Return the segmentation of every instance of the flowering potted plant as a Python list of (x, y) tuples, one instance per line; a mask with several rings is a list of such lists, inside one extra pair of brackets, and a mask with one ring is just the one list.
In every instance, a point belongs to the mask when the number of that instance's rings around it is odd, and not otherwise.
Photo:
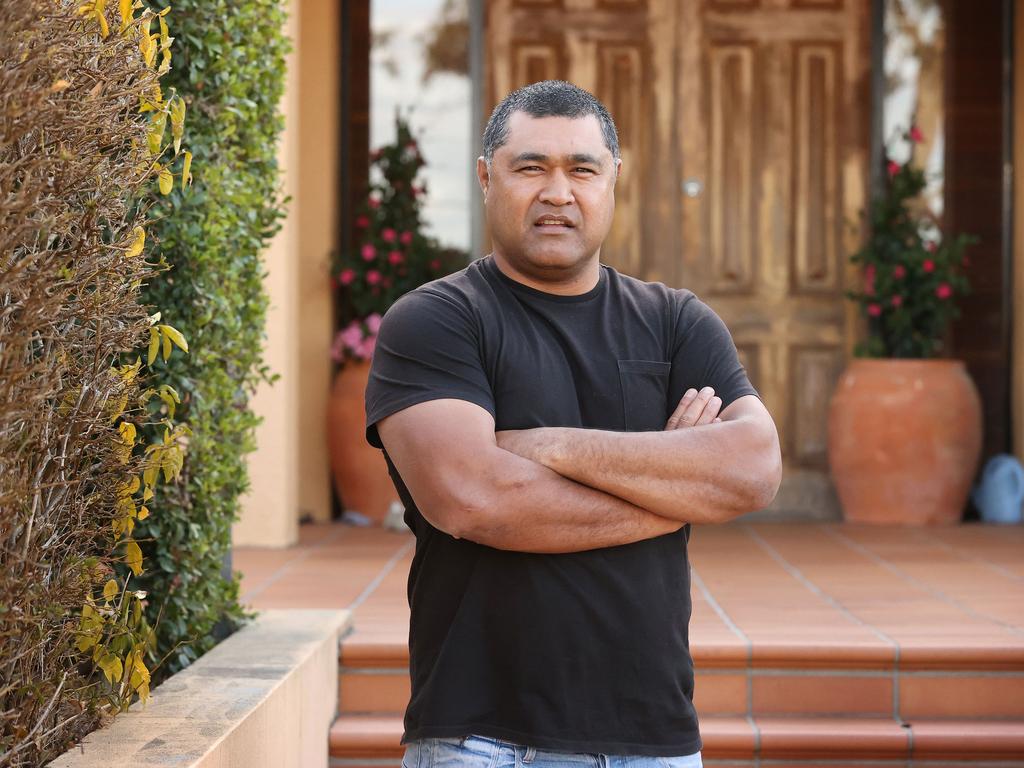
[(465, 252), (440, 246), (436, 239), (424, 233), (421, 210), (428, 187), (416, 179), (425, 162), (406, 120), (396, 115), (396, 141), (371, 152), (371, 177), (367, 196), (355, 219), (357, 246), (334, 252), (331, 277), (340, 324), (330, 354), (340, 368), (335, 378), (328, 414), (328, 443), (336, 489), (351, 520), (359, 522), (382, 522), (396, 497), (382, 454), (365, 442), (364, 390), (383, 313), (405, 292), (465, 266), (469, 258)]
[[(976, 239), (969, 235), (943, 236), (936, 220), (918, 199), (926, 186), (925, 174), (909, 160), (904, 164), (888, 159), (886, 187), (871, 205), (870, 233), (862, 248), (851, 256), (852, 263), (863, 265), (861, 289), (846, 291), (846, 296), (858, 304), (867, 322), (867, 338), (855, 346), (855, 356), (840, 378), (829, 407), (829, 462), (846, 520), (885, 524), (925, 524), (958, 522), (980, 457), (981, 435), (980, 398), (961, 360), (940, 358), (949, 322), (959, 315), (954, 298), (969, 292), (965, 248)], [(912, 149), (924, 138), (916, 127), (902, 135)]]

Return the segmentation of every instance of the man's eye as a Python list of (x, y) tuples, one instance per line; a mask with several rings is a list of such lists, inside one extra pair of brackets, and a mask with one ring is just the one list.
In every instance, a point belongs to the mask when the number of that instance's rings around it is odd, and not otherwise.
[(594, 173), (593, 169), (583, 167), (579, 167), (574, 170), (580, 170), (585, 171), (588, 173)]
[(518, 169), (522, 171), (529, 170), (542, 170), (537, 166), (528, 166)]

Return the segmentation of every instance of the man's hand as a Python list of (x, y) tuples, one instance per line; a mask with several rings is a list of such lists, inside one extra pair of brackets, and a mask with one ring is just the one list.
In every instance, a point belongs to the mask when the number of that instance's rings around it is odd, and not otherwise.
[[(715, 396), (713, 388), (707, 386), (698, 391), (692, 388), (684, 394), (677, 407), (665, 426), (664, 431), (714, 423), (721, 423), (722, 419), (718, 417), (722, 400)], [(550, 466), (550, 451), (557, 450), (557, 446), (541, 428), (516, 430), (503, 430), (495, 432), (496, 442), (499, 447), (525, 458)]]
[(722, 421), (718, 416), (722, 403), (721, 399), (715, 396), (713, 388), (705, 386), (699, 392), (692, 388), (685, 392), (678, 405), (665, 426), (666, 431), (681, 428), (721, 422)]

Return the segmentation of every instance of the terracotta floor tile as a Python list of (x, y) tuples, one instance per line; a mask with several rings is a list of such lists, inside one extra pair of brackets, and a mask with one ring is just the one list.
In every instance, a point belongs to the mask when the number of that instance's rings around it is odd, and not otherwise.
[(794, 718), (756, 717), (755, 722), (760, 734), (762, 756), (776, 758), (789, 758), (802, 757), (810, 759), (845, 754), (852, 758), (902, 758), (909, 753), (909, 732), (893, 720), (882, 719)]
[(995, 672), (984, 675), (974, 676), (963, 674), (953, 675), (938, 673), (905, 673), (900, 675), (899, 683), (900, 695), (900, 713), (905, 720), (951, 718), (976, 719), (1018, 719), (1024, 724), (1024, 674)]
[(715, 715), (745, 716), (748, 710), (747, 677), (745, 673), (727, 672), (701, 672), (698, 664), (695, 674), (694, 705), (700, 717)]
[(343, 672), (339, 678), (339, 713), (366, 713), (403, 714), (410, 698), (410, 682), (408, 669), (383, 671), (378, 669), (370, 672)]
[(755, 731), (745, 718), (731, 717), (706, 717), (700, 719), (700, 731), (703, 744), (702, 757), (710, 759), (720, 759), (729, 758), (748, 759), (754, 756), (756, 741)]
[(771, 715), (860, 715), (893, 716), (893, 677), (876, 674), (765, 674), (755, 673), (752, 678), (752, 703), (754, 716)]
[(912, 723), (913, 737), (913, 753), (915, 758), (926, 757), (967, 759), (974, 758), (980, 760), (997, 758), (1014, 759), (1024, 763), (1024, 722), (998, 722), (946, 721), (917, 721)]

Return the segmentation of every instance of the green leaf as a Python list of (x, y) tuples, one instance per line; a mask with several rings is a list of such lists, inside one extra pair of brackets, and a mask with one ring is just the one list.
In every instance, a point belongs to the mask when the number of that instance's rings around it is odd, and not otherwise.
[(119, 587), (117, 583), (114, 579), (110, 579), (106, 583), (103, 590), (103, 596), (105, 601), (110, 602), (119, 594)]

